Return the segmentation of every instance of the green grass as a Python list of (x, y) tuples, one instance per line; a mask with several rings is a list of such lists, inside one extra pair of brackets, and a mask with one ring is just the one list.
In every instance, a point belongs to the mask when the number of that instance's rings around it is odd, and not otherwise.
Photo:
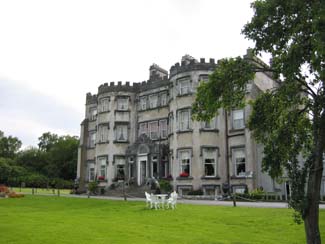
[[(291, 209), (271, 209), (211, 206), (205, 206), (178, 204), (176, 210), (146, 210), (144, 202), (111, 201), (95, 199), (83, 199), (60, 197), (49, 197), (28, 195), (24, 198), (16, 199), (0, 199), (0, 244), (29, 244), (74, 243), (78, 244), (89, 243), (101, 244), (122, 243), (183, 243), (208, 244), (212, 243), (247, 244), (260, 243), (264, 244), (297, 243), (305, 243), (303, 225), (296, 225), (293, 221)], [(322, 239), (325, 240), (325, 211), (321, 210), (320, 215), (320, 227), (322, 231)]]
[[(34, 191), (35, 194), (51, 194), (53, 195), (53, 190), (51, 189), (35, 188)], [(27, 193), (31, 194), (32, 192), (32, 188), (25, 188), (13, 187), (12, 190), (18, 193), (20, 192), (23, 193)], [(60, 194), (70, 194), (71, 189), (60, 189)], [(57, 194), (57, 190), (55, 188), (55, 192), (54, 194)], [(10, 189), (11, 191), (11, 188)]]

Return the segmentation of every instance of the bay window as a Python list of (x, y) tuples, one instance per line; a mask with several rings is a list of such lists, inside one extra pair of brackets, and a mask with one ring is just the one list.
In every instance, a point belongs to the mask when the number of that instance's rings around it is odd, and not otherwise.
[(127, 141), (128, 139), (128, 126), (126, 125), (116, 125), (115, 132), (115, 140), (120, 142)]
[(182, 177), (186, 177), (190, 176), (191, 172), (191, 150), (180, 150), (179, 149), (178, 154), (180, 169), (180, 176)]
[(128, 110), (128, 104), (129, 98), (125, 97), (119, 97), (117, 100), (117, 110)]

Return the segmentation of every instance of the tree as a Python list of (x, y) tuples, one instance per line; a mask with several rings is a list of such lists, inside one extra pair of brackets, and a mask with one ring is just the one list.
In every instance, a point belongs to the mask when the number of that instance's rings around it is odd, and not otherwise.
[(53, 145), (57, 143), (59, 138), (58, 135), (50, 133), (51, 132), (45, 132), (47, 133), (43, 133), (41, 137), (37, 138), (39, 139), (39, 143), (38, 144), (40, 150), (48, 152), (51, 148)]
[(0, 135), (0, 157), (9, 158), (14, 158), (16, 155), (22, 144), (20, 140), (16, 137), (9, 136), (7, 137), (3, 136), (3, 132), (2, 134), (2, 138)]
[(49, 165), (49, 174), (53, 177), (58, 177), (67, 180), (72, 180), (76, 178), (77, 157), (79, 142), (78, 138), (73, 136), (62, 136), (58, 138), (56, 143), (52, 145), (52, 146), (48, 153)]
[(254, 15), (251, 21), (244, 26), (243, 33), (248, 38), (255, 42), (254, 54), (260, 54), (266, 52), (272, 55), (271, 67), (263, 67), (255, 64), (253, 59), (248, 58), (244, 59), (238, 58), (221, 60), (215, 72), (209, 77), (209, 81), (200, 85), (197, 92), (197, 97), (193, 107), (193, 118), (200, 120), (207, 120), (222, 107), (228, 110), (240, 106), (244, 106), (245, 86), (252, 78), (256, 72), (271, 72), (278, 83), (278, 87), (259, 96), (252, 104), (253, 109), (249, 122), (249, 127), (257, 141), (263, 143), (264, 147), (263, 169), (273, 177), (279, 177), (287, 172), (292, 188), (292, 194), (289, 204), (304, 221), (305, 226), (306, 240), (308, 244), (321, 244), (319, 225), (319, 201), (325, 149), (325, 88), (324, 83), (325, 73), (324, 69), (325, 41), (325, 2), (296, 0), (289, 1), (271, 0), (258, 0), (253, 3)]

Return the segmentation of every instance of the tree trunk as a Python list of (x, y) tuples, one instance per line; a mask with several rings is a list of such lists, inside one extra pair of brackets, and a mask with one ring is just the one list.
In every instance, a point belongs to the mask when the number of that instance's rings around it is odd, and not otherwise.
[(316, 155), (312, 169), (310, 170), (308, 182), (307, 193), (307, 203), (306, 212), (304, 217), (304, 221), (306, 237), (306, 244), (321, 244), (321, 240), (319, 226), (319, 208), (320, 190), (322, 175), (323, 168), (322, 167), (322, 150), (319, 148), (317, 151)]

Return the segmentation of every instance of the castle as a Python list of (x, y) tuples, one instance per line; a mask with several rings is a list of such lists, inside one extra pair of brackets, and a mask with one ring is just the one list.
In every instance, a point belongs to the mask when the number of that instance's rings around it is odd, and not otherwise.
[[(204, 59), (197, 60), (186, 54), (182, 60), (171, 67), (169, 72), (155, 64), (150, 67), (149, 81), (139, 83), (104, 83), (98, 87), (98, 93), (93, 95), (88, 93), (86, 97), (86, 115), (81, 125), (80, 145), (78, 155), (78, 177), (82, 187), (86, 188), (88, 183), (98, 179), (100, 188), (108, 188), (114, 181), (123, 180), (141, 186), (150, 178), (169, 179), (173, 187), (181, 195), (185, 195), (191, 191), (201, 189), (205, 195), (215, 196), (223, 193), (227, 187), (234, 192), (241, 192), (261, 188), (268, 192), (278, 192), (282, 195), (289, 194), (289, 186), (286, 182), (278, 184), (261, 171), (262, 151), (262, 146), (257, 144), (246, 125), (252, 108), (249, 104), (243, 109), (235, 109), (230, 112), (225, 112), (222, 108), (211, 121), (200, 122), (191, 120), (191, 106), (195, 99), (195, 92), (200, 82), (205, 82), (218, 65), (213, 58), (208, 61)], [(247, 86), (246, 100), (255, 99), (258, 94), (276, 86), (275, 82), (270, 74), (259, 72)], [(266, 65), (248, 51), (245, 56), (260, 65)]]

